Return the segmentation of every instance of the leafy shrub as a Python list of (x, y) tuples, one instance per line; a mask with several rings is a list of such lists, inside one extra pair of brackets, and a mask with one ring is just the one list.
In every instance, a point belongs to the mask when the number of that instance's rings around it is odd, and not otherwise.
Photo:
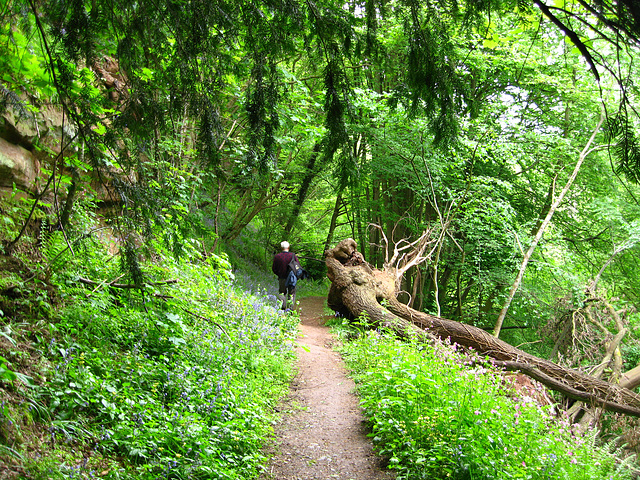
[(640, 343), (636, 342), (622, 346), (622, 353), (624, 364), (627, 369), (631, 369), (640, 364)]
[(608, 446), (597, 446), (597, 432), (575, 433), (567, 422), (554, 419), (548, 409), (542, 408), (530, 399), (514, 396), (504, 385), (499, 374), (489, 366), (470, 366), (448, 345), (429, 346), (405, 344), (373, 333), (368, 333), (343, 346), (346, 359), (356, 378), (366, 415), (372, 423), (374, 440), (379, 453), (390, 458), (390, 466), (398, 471), (398, 479), (561, 479), (613, 479), (632, 478), (627, 463), (619, 461)]
[[(270, 297), (250, 295), (232, 283), (228, 262), (219, 257), (202, 263), (194, 257), (190, 263), (179, 263), (170, 258), (162, 258), (162, 267), (147, 266), (148, 273), (157, 279), (174, 278), (177, 284), (156, 286), (142, 294), (136, 290), (118, 291), (104, 287), (78, 288), (69, 280), (75, 273), (65, 272), (67, 296), (74, 299), (63, 311), (46, 354), (52, 366), (47, 383), (38, 390), (52, 417), (49, 431), (51, 442), (57, 445), (81, 445), (99, 455), (117, 456), (123, 459), (122, 465), (105, 467), (75, 458), (74, 478), (89, 478), (97, 472), (104, 478), (134, 478), (245, 479), (257, 477), (264, 459), (260, 449), (271, 428), (273, 406), (287, 388), (293, 354), (293, 340), (299, 318), (279, 313)], [(68, 478), (70, 472), (41, 458), (31, 469), (46, 478)]]

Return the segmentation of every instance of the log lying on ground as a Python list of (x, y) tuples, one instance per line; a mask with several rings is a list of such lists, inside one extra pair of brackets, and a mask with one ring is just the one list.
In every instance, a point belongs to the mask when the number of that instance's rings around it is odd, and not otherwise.
[(630, 390), (561, 366), (518, 349), (479, 328), (417, 311), (401, 303), (396, 299), (395, 278), (390, 272), (373, 268), (365, 262), (362, 256), (356, 249), (356, 242), (347, 238), (325, 253), (329, 279), (332, 283), (328, 298), (328, 304), (334, 311), (353, 317), (366, 314), (374, 324), (385, 326), (401, 336), (413, 336), (426, 341), (433, 336), (454, 342), (493, 359), (496, 365), (507, 370), (519, 371), (539, 381), (551, 389), (559, 392), (572, 399), (579, 400), (607, 410), (640, 417), (640, 396)]

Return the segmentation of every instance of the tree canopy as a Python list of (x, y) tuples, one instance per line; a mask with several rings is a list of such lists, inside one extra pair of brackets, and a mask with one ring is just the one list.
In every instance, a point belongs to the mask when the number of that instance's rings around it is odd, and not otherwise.
[[(83, 212), (77, 203), (92, 202), (110, 213), (110, 225), (116, 229), (123, 261), (136, 283), (143, 282), (137, 260), (142, 238), (156, 235), (178, 255), (194, 233), (214, 240), (205, 249), (244, 238), (268, 253), (284, 235), (294, 241), (302, 253), (318, 259), (341, 235), (356, 238), (373, 264), (382, 265), (390, 245), (430, 229), (438, 240), (429, 263), (407, 270), (400, 286), (405, 301), (416, 308), (490, 328), (515, 279), (528, 245), (538, 245), (510, 310), (523, 324), (540, 326), (557, 306), (557, 298), (581, 297), (588, 279), (596, 280), (631, 303), (637, 302), (640, 285), (629, 273), (637, 266), (639, 150), (637, 142), (637, 54), (639, 43), (638, 8), (633, 1), (570, 0), (404, 1), (166, 1), (3, 1), (0, 37), (3, 108), (16, 118), (35, 119), (48, 104), (65, 112), (58, 145), (28, 138), (12, 126), (4, 129), (2, 138), (16, 140), (41, 156), (46, 180), (31, 193), (37, 203), (53, 195), (54, 226), (75, 238), (83, 237), (72, 217)], [(22, 232), (5, 243), (9, 251), (19, 243)]]
[[(423, 114), (428, 118), (436, 144), (457, 141), (461, 118), (477, 113), (478, 106), (490, 93), (487, 88), (491, 82), (494, 90), (506, 85), (494, 76), (479, 91), (477, 57), (487, 48), (508, 40), (509, 32), (499, 31), (495, 18), (507, 14), (521, 32), (534, 36), (545, 33), (560, 40), (564, 37), (573, 44), (598, 82), (606, 72), (618, 86), (618, 107), (608, 113), (609, 131), (616, 144), (620, 171), (635, 179), (636, 163), (631, 76), (633, 65), (623, 59), (632, 58), (639, 32), (637, 8), (630, 0), (612, 2), (575, 0), (550, 4), (540, 1), (442, 1), (434, 2), (403, 1), (331, 2), (252, 2), (146, 2), (6, 2), (4, 12), (8, 48), (24, 48), (10, 24), (22, 24), (27, 35), (37, 35), (44, 56), (41, 68), (51, 73), (56, 92), (78, 129), (96, 169), (104, 156), (111, 156), (125, 133), (130, 147), (117, 155), (123, 169), (140, 168), (137, 156), (160, 135), (177, 131), (181, 122), (188, 121), (193, 128), (195, 144), (194, 159), (201, 167), (232, 175), (228, 165), (222, 165), (221, 149), (234, 121), (241, 121), (245, 142), (236, 162), (245, 181), (255, 181), (280, 169), (277, 136), (287, 127), (285, 105), (295, 82), (312, 82), (311, 88), (323, 97), (318, 106), (324, 117), (323, 153), (330, 157), (350, 141), (346, 123), (353, 114), (354, 87), (361, 84), (390, 94), (391, 105), (403, 105), (410, 115)], [(87, 71), (75, 69), (79, 63), (90, 69), (106, 54), (116, 58), (123, 77), (120, 87), (125, 93), (116, 105), (79, 86), (90, 81)], [(20, 83), (20, 67), (7, 66), (11, 81)], [(554, 28), (542, 33), (546, 22)], [(114, 111), (106, 116), (99, 109)]]

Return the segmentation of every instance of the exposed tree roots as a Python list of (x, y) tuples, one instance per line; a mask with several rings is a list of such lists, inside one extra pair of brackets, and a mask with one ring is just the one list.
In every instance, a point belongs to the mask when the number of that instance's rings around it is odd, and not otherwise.
[(384, 326), (404, 337), (414, 337), (425, 342), (435, 337), (453, 342), (491, 358), (497, 366), (513, 371), (519, 371), (539, 381), (551, 389), (557, 391), (570, 398), (584, 402), (593, 407), (640, 417), (640, 396), (630, 390), (534, 356), (516, 348), (479, 328), (417, 311), (399, 302), (396, 298), (396, 277), (392, 267), (387, 266), (384, 270), (375, 269), (365, 262), (353, 239), (345, 239), (334, 248), (325, 252), (328, 276), (332, 282), (327, 304), (335, 311), (351, 317), (357, 317), (365, 313), (374, 324)]

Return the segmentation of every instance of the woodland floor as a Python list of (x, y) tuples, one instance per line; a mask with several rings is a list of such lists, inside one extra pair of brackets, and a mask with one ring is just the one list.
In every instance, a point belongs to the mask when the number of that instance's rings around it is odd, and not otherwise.
[(298, 357), (297, 374), (291, 386), (290, 392), (280, 408), (283, 413), (281, 421), (275, 428), (276, 437), (269, 453), (273, 456), (262, 480), (379, 480), (396, 478), (392, 472), (384, 468), (383, 460), (374, 454), (363, 415), (354, 391), (354, 382), (347, 377), (344, 365), (338, 353), (332, 350), (335, 340), (324, 323), (327, 318), (323, 313), (326, 297), (311, 297), (300, 300), (301, 325), (297, 351)]

